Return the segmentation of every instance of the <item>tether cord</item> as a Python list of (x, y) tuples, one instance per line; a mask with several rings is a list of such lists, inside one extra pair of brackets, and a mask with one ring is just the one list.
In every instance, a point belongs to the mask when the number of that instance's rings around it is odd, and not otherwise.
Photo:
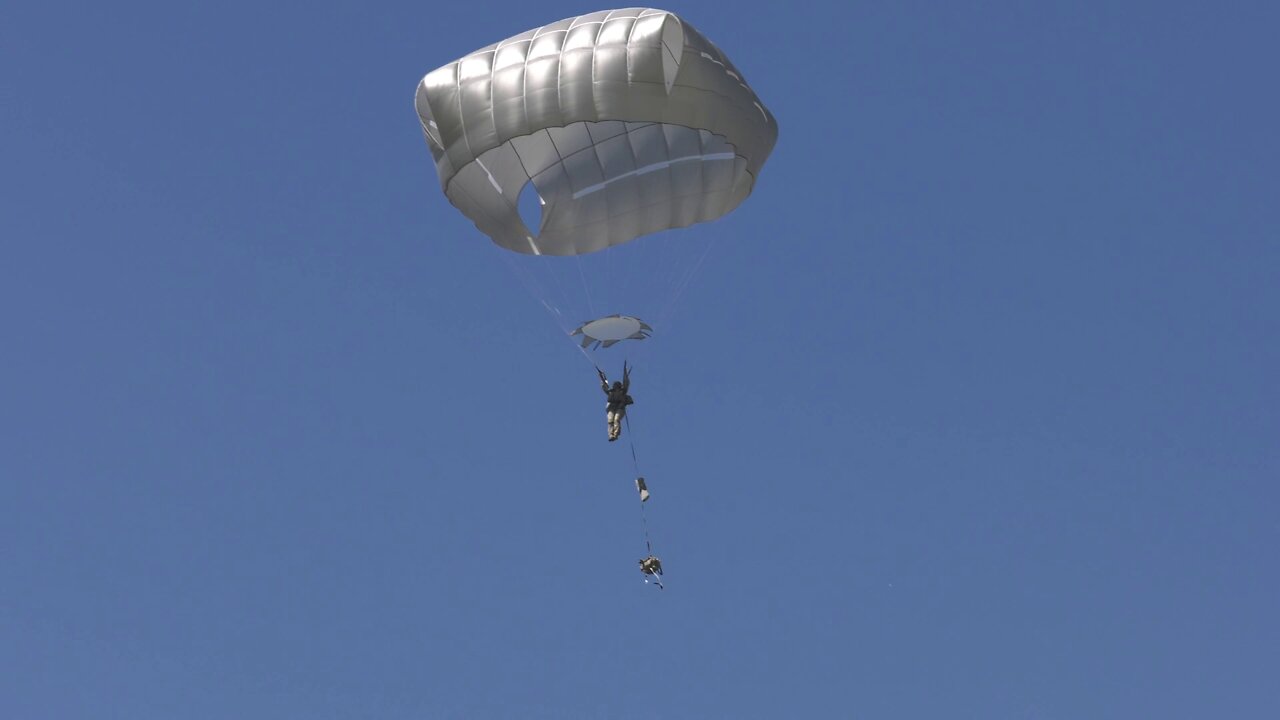
[[(629, 415), (624, 415), (624, 421), (627, 427), (628, 440), (636, 479), (642, 477), (639, 470), (633, 432), (630, 423)], [(646, 503), (641, 498), (640, 503), (642, 526), (647, 552), (651, 557), (653, 554), (652, 545), (647, 524), (647, 516), (645, 507)], [(637, 491), (639, 494), (639, 487)]]

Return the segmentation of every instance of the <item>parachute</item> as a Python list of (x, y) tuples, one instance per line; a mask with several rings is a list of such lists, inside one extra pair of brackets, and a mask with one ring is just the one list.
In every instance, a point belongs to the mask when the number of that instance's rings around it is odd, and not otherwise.
[[(662, 9), (629, 8), (591, 13), (538, 27), (480, 49), (428, 73), (418, 85), (414, 104), (445, 195), (486, 236), (583, 355), (600, 371), (592, 353), (633, 353), (660, 332), (674, 305), (709, 252), (709, 239), (664, 232), (722, 218), (748, 198), (777, 139), (777, 122), (726, 55), (685, 20)], [(637, 481), (642, 510), (650, 495), (642, 479)], [(639, 477), (634, 441), (630, 441), (633, 468)]]
[[(621, 245), (646, 234), (717, 219), (737, 207), (748, 195), (777, 138), (776, 121), (725, 55), (687, 22), (667, 11), (635, 8), (591, 13), (530, 30), (479, 50), (428, 73), (418, 86), (415, 105), (443, 190), (450, 201), (499, 246), (515, 253), (558, 256), (585, 255)], [(541, 205), (537, 227), (530, 227), (519, 212), (519, 197), (532, 189)]]

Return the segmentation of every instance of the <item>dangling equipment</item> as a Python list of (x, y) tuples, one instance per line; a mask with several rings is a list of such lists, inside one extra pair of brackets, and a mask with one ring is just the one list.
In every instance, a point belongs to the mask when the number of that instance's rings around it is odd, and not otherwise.
[(662, 567), (660, 559), (653, 555), (649, 556), (639, 561), (641, 572), (645, 574), (645, 582), (649, 584), (650, 580), (661, 589), (665, 589), (661, 581), (662, 572)]
[(630, 419), (624, 416), (623, 420), (627, 425), (627, 431), (633, 464), (636, 475), (635, 485), (639, 494), (642, 524), (646, 549), (648, 556), (639, 561), (640, 568), (645, 577), (646, 584), (651, 582), (655, 584), (661, 589), (665, 589), (661, 579), (662, 573), (661, 559), (654, 555), (647, 523), (646, 509), (645, 505), (650, 496), (645, 479), (639, 472), (638, 461), (635, 448), (634, 436), (630, 426)]

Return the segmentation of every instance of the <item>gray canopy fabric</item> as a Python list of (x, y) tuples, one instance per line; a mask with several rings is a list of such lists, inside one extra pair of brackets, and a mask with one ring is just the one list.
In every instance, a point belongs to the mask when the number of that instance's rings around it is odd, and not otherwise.
[[(515, 252), (538, 255), (579, 255), (602, 250), (646, 234), (716, 219), (734, 209), (747, 197), (778, 136), (775, 119), (719, 49), (676, 15), (660, 10), (635, 8), (591, 13), (534, 29), (477, 51), (427, 74), (418, 86), (415, 105), (444, 190), (450, 201), (499, 245)], [(539, 228), (527, 227), (519, 211), (521, 193), (536, 191), (543, 211)]]

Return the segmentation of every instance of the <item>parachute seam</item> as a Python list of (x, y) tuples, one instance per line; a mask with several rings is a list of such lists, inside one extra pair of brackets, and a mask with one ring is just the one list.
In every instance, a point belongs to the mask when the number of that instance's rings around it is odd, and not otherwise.
[[(631, 132), (624, 122), (624, 127), (626, 139), (626, 143), (632, 162), (632, 167), (633, 171), (639, 169), (640, 164), (631, 141)], [(636, 180), (636, 189), (639, 190), (639, 180)], [(606, 195), (608, 191), (607, 188), (605, 188)]]
[[(527, 128), (531, 125), (529, 117), (527, 101), (528, 97), (527, 88), (527, 81), (529, 57), (532, 46), (532, 39), (528, 50), (526, 51), (522, 69), (522, 82), (521, 95), (523, 114), (524, 127)], [(521, 157), (521, 163), (523, 169), (524, 164)], [(526, 167), (526, 175), (529, 175)], [(517, 150), (517, 157), (520, 157)]]
[[(515, 209), (518, 216), (520, 216), (523, 224), (524, 219), (520, 212), (519, 205), (519, 198), (521, 197), (526, 186), (533, 183), (533, 178), (522, 158), (518, 149), (513, 142), (511, 148), (527, 179), (516, 194), (517, 200)], [(540, 212), (539, 221), (539, 228), (531, 233), (534, 235), (539, 235), (541, 231), (542, 219), (542, 215)], [(540, 206), (545, 207), (545, 203), (542, 202), (540, 192), (535, 184), (535, 192), (538, 196), (540, 201)], [(530, 230), (526, 222), (525, 224), (526, 230)]]
[[(572, 21), (570, 26), (566, 31), (561, 41), (561, 45), (559, 53), (557, 57), (557, 74), (556, 79), (557, 105), (558, 117), (564, 117), (564, 109), (562, 97), (561, 82), (565, 49), (565, 45), (567, 44), (568, 32), (573, 26)], [(557, 156), (559, 154), (557, 149)]]
[[(627, 77), (628, 87), (632, 84), (633, 79), (632, 60), (632, 44), (635, 31), (639, 20), (642, 16), (638, 15), (633, 17), (631, 25), (627, 35), (626, 43)], [(661, 45), (660, 37), (659, 42)]]
[[(494, 108), (494, 78), (496, 74), (496, 63), (498, 55), (507, 40), (506, 38), (498, 43), (493, 52), (492, 58), (490, 60), (489, 93), (488, 91), (489, 100), (487, 108), (494, 131), (494, 135), (497, 136), (497, 131), (496, 114)], [(503, 194), (500, 189), (499, 194)]]
[[(548, 128), (540, 131), (545, 133), (550, 144), (557, 157), (557, 161), (560, 166), (564, 167), (564, 157), (559, 150), (554, 138)], [(550, 218), (545, 216), (544, 215), (543, 222), (544, 225), (549, 223)], [(567, 167), (564, 172), (567, 176)], [(553, 204), (552, 208), (553, 212), (555, 207)]]
[[(599, 154), (599, 143), (597, 143), (591, 130), (591, 126), (589, 123), (586, 128), (588, 135), (592, 141), (592, 145), (589, 149), (593, 157), (600, 172), (602, 181), (608, 176), (606, 172)], [(603, 198), (606, 216), (610, 216), (610, 205), (607, 190), (601, 197)], [(606, 237), (605, 242), (605, 247), (612, 247), (611, 238)]]
[[(462, 129), (462, 137), (469, 153), (475, 160), (479, 160), (479, 155), (475, 152), (470, 143), (466, 125), (465, 115), (462, 105), (462, 95), (461, 64), (464, 60), (460, 60), (455, 62), (455, 95), (457, 99), (459, 123)], [(455, 177), (458, 171), (455, 170)]]

